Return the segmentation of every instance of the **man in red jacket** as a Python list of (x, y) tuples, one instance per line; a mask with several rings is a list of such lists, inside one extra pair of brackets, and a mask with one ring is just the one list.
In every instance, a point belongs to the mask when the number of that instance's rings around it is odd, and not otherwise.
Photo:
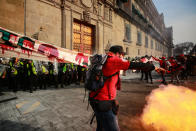
[(166, 59), (167, 58), (163, 57), (160, 59), (156, 58), (152, 56), (154, 59), (155, 60), (159, 62), (161, 68), (165, 69), (161, 71), (160, 72), (162, 78), (162, 82), (160, 83), (167, 84), (166, 80), (165, 79), (165, 74), (168, 69), (167, 66)]
[[(95, 113), (96, 118), (97, 122), (97, 131), (119, 131), (119, 128), (116, 116), (118, 108), (118, 105), (116, 99), (115, 101), (116, 97), (117, 90), (121, 89), (120, 85), (120, 81), (119, 72), (121, 70), (135, 69), (142, 70), (154, 70), (155, 67), (151, 64), (140, 63), (136, 63), (132, 62), (122, 59), (124, 52), (122, 46), (112, 46), (109, 51), (107, 60), (103, 67), (102, 71), (104, 76), (108, 77), (112, 75), (113, 75), (113, 76), (108, 79), (104, 82), (104, 84), (103, 88), (99, 89), (96, 91), (91, 91), (89, 95), (90, 103)], [(115, 75), (112, 74), (117, 74)]]

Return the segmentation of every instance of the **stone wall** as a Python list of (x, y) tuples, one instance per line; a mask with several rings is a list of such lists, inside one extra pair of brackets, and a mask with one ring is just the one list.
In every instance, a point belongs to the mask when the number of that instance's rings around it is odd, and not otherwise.
[[(112, 22), (110, 21), (104, 20), (104, 3), (101, 3), (100, 10), (100, 14), (96, 4), (97, 2), (96, 0), (92, 0), (92, 7), (91, 4), (91, 0), (86, 0), (88, 1), (85, 5), (84, 0), (74, 0), (74, 2), (71, 0), (65, 1), (65, 9), (63, 14), (59, 5), (55, 5), (54, 2), (50, 2), (46, 0), (26, 0), (26, 36), (33, 37), (37, 35), (38, 40), (64, 47), (72, 50), (73, 42), (73, 25), (74, 19), (84, 21), (84, 11), (90, 11), (90, 20), (86, 23), (93, 25), (95, 30), (94, 34), (95, 38), (93, 42), (94, 44), (94, 53), (105, 53), (105, 50), (108, 50), (109, 47), (113, 45), (123, 45), (124, 49), (128, 48), (128, 52), (127, 56), (131, 57), (149, 55), (157, 56), (158, 57), (163, 55), (162, 51), (157, 51), (155, 48), (155, 42), (158, 42), (148, 34), (143, 31), (139, 27), (122, 17), (117, 14), (112, 10)], [(0, 16), (1, 20), (0, 22), (0, 26), (24, 34), (24, 0), (0, 0)], [(131, 40), (127, 42), (124, 41), (125, 37), (125, 23), (130, 24), (131, 34)], [(142, 44), (137, 46), (137, 32), (138, 30), (142, 32)], [(148, 48), (145, 47), (145, 36), (148, 36)], [(65, 20), (62, 28), (62, 26), (62, 15), (64, 15)], [(62, 29), (63, 27), (65, 30), (64, 36), (62, 36)], [(65, 42), (62, 46), (62, 37), (64, 37)], [(151, 40), (153, 40), (153, 49), (151, 49)], [(54, 0), (60, 4), (60, 0)], [(113, 9), (108, 6), (107, 8)], [(141, 53), (138, 55), (138, 51)]]
[(21, 34), (24, 34), (24, 0), (0, 0), (0, 26), (7, 29), (14, 31)]
[[(45, 42), (57, 45), (57, 46), (61, 46), (61, 9), (55, 6), (41, 1), (35, 0), (27, 0), (26, 6), (27, 10), (26, 17), (26, 34), (27, 36), (32, 37), (34, 34), (38, 33), (38, 39)], [(42, 31), (40, 31), (40, 28), (42, 28)]]

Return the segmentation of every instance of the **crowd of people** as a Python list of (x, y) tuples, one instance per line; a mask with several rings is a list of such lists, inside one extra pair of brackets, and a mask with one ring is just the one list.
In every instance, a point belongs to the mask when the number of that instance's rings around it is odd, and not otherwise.
[[(87, 68), (77, 65), (72, 64), (74, 63), (54, 63), (50, 62), (38, 61), (26, 59), (18, 59), (14, 57), (8, 59), (4, 58), (0, 58), (0, 81), (1, 85), (7, 85), (9, 89), (15, 91), (22, 90), (32, 92), (39, 88), (40, 89), (45, 89), (50, 86), (54, 86), (55, 88), (62, 87), (69, 85), (73, 83), (78, 84), (85, 81), (85, 77)], [(162, 79), (161, 83), (166, 84), (168, 83), (165, 78), (166, 74), (170, 76), (170, 83), (173, 83), (175, 78), (177, 83), (179, 83), (180, 79), (184, 80), (188, 79), (188, 76), (192, 74), (193, 70), (191, 66), (195, 64), (196, 60), (195, 57), (189, 56), (181, 55), (174, 57), (168, 57), (170, 58), (162, 57), (158, 58), (151, 56), (146, 56), (141, 57), (137, 57), (131, 60), (133, 62), (138, 62), (154, 64), (156, 68), (155, 67), (155, 71), (160, 75)], [(153, 84), (152, 70), (149, 72), (141, 71), (141, 76), (140, 80), (144, 80), (148, 83), (150, 78), (150, 83)]]
[(12, 58), (7, 59), (3, 58), (0, 58), (0, 81), (1, 87), (6, 86), (11, 90), (15, 92), (19, 90), (28, 91), (31, 93), (39, 88), (40, 89), (45, 89), (51, 86), (53, 86), (56, 88), (60, 87), (62, 88), (73, 83), (78, 84), (85, 81), (86, 68), (83, 67), (78, 65), (74, 65), (73, 63), (54, 63), (50, 62), (38, 61), (26, 59), (18, 59), (14, 57)]
[[(107, 58), (103, 64), (101, 72), (103, 76), (104, 82), (100, 84), (100, 80), (98, 75), (93, 72), (94, 78), (94, 82), (91, 82), (90, 86), (93, 87), (98, 81), (99, 87), (97, 90), (90, 90), (89, 97), (89, 102), (94, 112), (94, 114), (91, 120), (92, 121), (94, 117), (96, 117), (97, 123), (97, 130), (112, 130), (119, 131), (120, 129), (118, 123), (117, 115), (119, 111), (119, 103), (116, 98), (117, 90), (121, 90), (120, 70), (135, 70), (142, 72), (141, 80), (145, 77), (148, 83), (148, 77), (153, 85), (153, 81), (151, 72), (154, 70), (160, 75), (162, 79), (161, 83), (167, 84), (165, 77), (166, 73), (171, 75), (171, 82), (173, 82), (175, 77), (179, 84), (179, 75), (183, 79), (187, 79), (189, 74), (190, 76), (193, 72), (192, 65), (196, 65), (196, 61), (195, 57), (189, 56), (180, 55), (174, 58), (174, 57), (165, 58), (165, 57), (158, 58), (151, 56), (146, 56), (139, 58), (131, 60), (132, 61), (123, 59), (125, 53), (122, 46), (115, 45), (117, 46), (112, 46), (107, 54)], [(5, 60), (1, 58), (0, 61), (0, 84), (4, 83), (8, 85), (9, 89), (15, 92), (19, 90), (29, 91), (31, 93), (37, 89), (45, 89), (52, 85), (56, 88), (65, 86), (73, 83), (78, 84), (85, 81), (86, 75), (90, 71), (90, 67), (86, 74), (87, 68), (71, 63), (56, 63), (40, 61), (35, 61), (27, 59), (21, 59), (13, 58)]]
[[(170, 82), (171, 83), (173, 83), (175, 78), (177, 83), (180, 83), (180, 79), (183, 80), (187, 80), (189, 76), (193, 74), (193, 65), (196, 65), (196, 57), (192, 56), (186, 56), (182, 54), (175, 57), (167, 57), (169, 58), (163, 57), (157, 58), (153, 56), (146, 56), (148, 55), (141, 57), (142, 58), (137, 57), (131, 60), (134, 61), (145, 63), (150, 63), (155, 65), (155, 71), (160, 75), (162, 80), (161, 83), (166, 84), (168, 83), (165, 78), (166, 75), (171, 77)], [(142, 81), (145, 75), (145, 80), (146, 80), (148, 84), (149, 81), (149, 77), (152, 85), (153, 84), (153, 80), (151, 72), (153, 71), (147, 72), (141, 71), (141, 77), (140, 81), (141, 79)], [(157, 62), (158, 66), (156, 64)]]

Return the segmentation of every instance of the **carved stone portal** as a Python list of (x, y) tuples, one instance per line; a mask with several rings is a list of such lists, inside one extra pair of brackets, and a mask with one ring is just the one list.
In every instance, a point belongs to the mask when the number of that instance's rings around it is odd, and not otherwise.
[(90, 23), (91, 17), (90, 16), (90, 12), (86, 10), (84, 12), (83, 10), (83, 15), (84, 21)]

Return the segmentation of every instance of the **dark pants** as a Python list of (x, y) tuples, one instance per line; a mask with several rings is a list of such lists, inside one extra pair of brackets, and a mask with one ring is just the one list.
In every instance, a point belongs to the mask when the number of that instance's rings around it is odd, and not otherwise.
[(147, 83), (148, 81), (148, 75), (152, 84), (152, 81), (153, 83), (152, 78), (151, 71), (145, 73), (146, 75)]
[(73, 79), (73, 72), (71, 71), (66, 71), (65, 76), (65, 80), (66, 78), (65, 82), (68, 86), (69, 85), (72, 83)]
[(188, 73), (186, 69), (183, 69), (181, 73), (181, 79), (183, 80), (187, 80), (188, 78)]
[(58, 75), (58, 82), (62, 88), (63, 88), (65, 80), (65, 73), (59, 72)]
[(54, 85), (56, 89), (58, 87), (57, 82), (57, 77), (53, 74), (49, 74), (48, 77), (48, 82), (50, 85)]
[(82, 75), (82, 79), (84, 83), (86, 79), (86, 71), (83, 71)]
[(81, 82), (82, 78), (82, 71), (78, 71), (78, 82)]
[(32, 85), (34, 88), (35, 91), (38, 87), (38, 76), (36, 75), (32, 75)]
[(18, 90), (17, 80), (17, 76), (11, 76), (9, 80), (10, 88), (14, 91), (12, 92), (17, 92)]
[(33, 88), (32, 81), (33, 83), (32, 78), (31, 76), (26, 76), (25, 80), (26, 78), (25, 85), (25, 89), (23, 90), (27, 90), (26, 89), (30, 91), (31, 94), (33, 92)]
[(73, 74), (72, 81), (74, 83), (76, 83), (78, 79), (77, 72), (78, 71), (73, 70)]
[(21, 76), (19, 76), (20, 86), (21, 90), (24, 90), (25, 88), (25, 81), (24, 74)]
[(112, 110), (110, 110), (106, 112), (99, 112), (95, 111), (96, 118), (97, 122), (97, 127), (96, 131), (119, 131), (119, 128), (117, 118), (115, 114), (114, 114)]
[(162, 73), (161, 71), (162, 83), (166, 83), (165, 79), (165, 75), (163, 71)]
[(147, 80), (147, 73), (143, 71), (141, 71), (141, 79), (139, 80), (143, 80), (144, 74), (145, 76), (145, 80)]
[(41, 90), (43, 86), (44, 89), (46, 89), (47, 77), (47, 75), (45, 74), (41, 74), (40, 77), (41, 75), (40, 80), (41, 80), (40, 83), (40, 88)]

